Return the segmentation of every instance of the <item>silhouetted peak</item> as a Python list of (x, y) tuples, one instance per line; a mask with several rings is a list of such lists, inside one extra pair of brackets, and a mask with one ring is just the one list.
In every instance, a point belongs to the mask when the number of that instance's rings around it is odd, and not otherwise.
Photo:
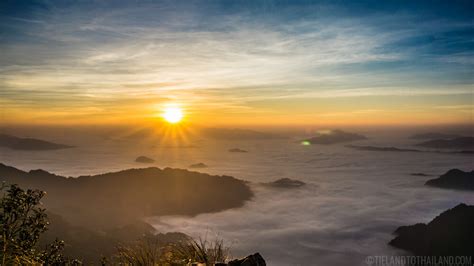
[(61, 149), (72, 148), (73, 146), (55, 143), (43, 140), (32, 138), (21, 138), (9, 135), (4, 134), (0, 134), (0, 147), (6, 147), (15, 150), (54, 150)]
[(439, 177), (434, 179), (429, 180), (424, 184), (426, 185), (443, 188), (455, 189), (466, 190), (474, 190), (474, 171), (467, 172), (457, 169), (452, 169), (447, 172)]
[(295, 188), (300, 187), (306, 185), (306, 183), (302, 181), (294, 179), (286, 178), (282, 178), (275, 181), (266, 183), (264, 183), (264, 184), (269, 186), (281, 188)]
[(462, 136), (455, 134), (438, 133), (434, 132), (431, 132), (427, 133), (422, 133), (413, 135), (409, 138), (416, 139), (450, 139), (459, 137), (463, 137)]
[(233, 149), (229, 149), (228, 151), (234, 153), (246, 153), (249, 151), (238, 148), (231, 148)]
[(136, 158), (135, 161), (135, 162), (144, 163), (154, 163), (155, 161), (155, 160), (149, 157), (145, 156), (140, 156)]
[(28, 173), (35, 175), (52, 175), (52, 174), (42, 169), (33, 169), (35, 170), (30, 170)]
[(444, 175), (449, 176), (463, 174), (468, 173), (463, 171), (459, 169), (454, 168), (456, 169), (452, 169), (445, 173)]
[(208, 166), (206, 164), (202, 163), (195, 163), (197, 164), (193, 164), (188, 167), (192, 168), (207, 168)]
[(416, 146), (420, 146), (429, 148), (442, 149), (457, 149), (470, 150), (474, 149), (474, 137), (457, 137), (459, 138), (447, 139), (436, 139), (423, 142), (416, 144)]
[(443, 212), (427, 224), (421, 223), (409, 226), (401, 226), (394, 232), (398, 236), (389, 242), (390, 245), (410, 251), (417, 255), (433, 255), (437, 256), (450, 255), (474, 255), (474, 251), (472, 248), (472, 238), (474, 235), (474, 207), (461, 203), (454, 207)]

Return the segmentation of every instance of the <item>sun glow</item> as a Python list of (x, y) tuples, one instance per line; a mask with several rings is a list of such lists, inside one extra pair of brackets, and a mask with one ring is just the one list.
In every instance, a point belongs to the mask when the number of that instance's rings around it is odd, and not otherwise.
[(166, 107), (163, 112), (162, 117), (169, 123), (173, 124), (178, 123), (182, 120), (183, 116), (183, 113), (181, 108), (177, 107)]

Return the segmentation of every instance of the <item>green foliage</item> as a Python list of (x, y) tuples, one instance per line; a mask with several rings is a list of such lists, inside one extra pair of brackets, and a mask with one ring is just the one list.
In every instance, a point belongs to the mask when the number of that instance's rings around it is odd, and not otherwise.
[(38, 190), (29, 190), (25, 191), (16, 185), (9, 186), (2, 184), (0, 190), (3, 195), (0, 204), (0, 241), (2, 265), (13, 264), (30, 264), (35, 263), (38, 259), (37, 254), (35, 250), (35, 246), (41, 234), (46, 230), (48, 222), (47, 223), (45, 210), (39, 207), (41, 199), (45, 193)]
[(2, 184), (0, 187), (0, 192), (2, 196), (0, 204), (0, 247), (1, 265), (32, 265), (36, 264), (55, 265), (71, 265), (80, 264), (79, 260), (70, 260), (62, 254), (64, 246), (64, 242), (56, 239), (53, 243), (49, 245), (42, 251), (36, 250), (37, 243), (41, 234), (47, 230), (48, 220), (44, 209), (40, 207), (41, 203), (40, 201), (45, 194), (43, 191), (29, 189), (25, 191), (17, 185), (9, 185)]
[[(45, 193), (38, 190), (23, 190), (17, 185), (8, 185), (2, 184), (0, 188), (1, 199), (0, 206), (0, 247), (1, 265), (77, 265), (82, 263), (77, 260), (71, 260), (63, 255), (64, 241), (57, 239), (42, 250), (36, 249), (40, 235), (47, 230), (48, 221), (45, 209), (41, 208), (41, 200)], [(147, 234), (139, 240), (127, 245), (119, 246), (117, 254), (112, 259), (114, 264), (125, 265), (183, 265), (197, 263), (203, 263), (207, 265), (224, 262), (228, 259), (229, 250), (224, 244), (223, 240), (218, 239), (211, 241), (201, 238), (197, 241), (186, 236), (178, 238), (177, 236), (155, 235)], [(100, 262), (102, 266), (110, 263), (105, 256)]]
[(56, 239), (55, 241), (47, 246), (46, 249), (39, 253), (39, 261), (45, 265), (80, 265), (81, 263), (79, 260), (75, 259), (70, 259), (63, 254), (64, 245), (65, 245), (64, 241)]

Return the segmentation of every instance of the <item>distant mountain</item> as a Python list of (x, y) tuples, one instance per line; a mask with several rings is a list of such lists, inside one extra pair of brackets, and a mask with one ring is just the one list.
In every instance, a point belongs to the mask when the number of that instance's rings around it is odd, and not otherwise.
[(272, 182), (264, 183), (263, 184), (268, 186), (280, 188), (297, 188), (306, 185), (306, 183), (302, 181), (294, 179), (286, 178), (282, 178)]
[(452, 149), (473, 150), (474, 148), (474, 137), (457, 137), (459, 138), (449, 139), (439, 139), (431, 140), (416, 144), (416, 146), (439, 149)]
[(16, 150), (54, 150), (61, 149), (72, 148), (73, 146), (66, 145), (54, 143), (38, 139), (30, 138), (21, 138), (9, 135), (4, 134), (0, 134), (0, 147), (5, 147)]
[(136, 158), (135, 161), (135, 162), (142, 163), (154, 163), (155, 161), (154, 159), (144, 156), (140, 156)]
[(245, 129), (237, 129), (215, 128), (207, 128), (202, 130), (202, 134), (206, 137), (222, 140), (256, 140), (279, 139), (284, 139), (287, 137), (275, 134)]
[(474, 154), (474, 151), (472, 150), (464, 150), (460, 151), (456, 151), (451, 153), (465, 154), (469, 155), (470, 154)]
[(431, 176), (430, 174), (420, 173), (422, 172), (418, 172), (416, 173), (412, 173), (409, 175), (414, 176), (418, 176), (422, 177)]
[(195, 163), (197, 164), (193, 164), (188, 167), (190, 168), (207, 168), (208, 166), (206, 164), (202, 163)]
[(369, 146), (347, 145), (346, 146), (347, 148), (351, 148), (353, 149), (365, 151), (384, 152), (416, 152), (435, 153), (452, 154), (469, 155), (474, 153), (474, 151), (467, 150), (455, 151), (451, 151), (431, 150), (427, 150), (411, 149), (392, 147), (387, 147)]
[(466, 190), (474, 190), (474, 170), (470, 172), (465, 172), (458, 169), (452, 169), (447, 172), (438, 178), (429, 180), (425, 184), (425, 185), (443, 188), (453, 189)]
[(327, 145), (355, 141), (368, 139), (364, 136), (359, 134), (347, 132), (340, 130), (332, 130), (326, 133), (320, 133), (318, 134), (314, 137), (307, 139), (303, 140), (304, 142), (308, 142), (311, 144), (320, 144)]
[(81, 226), (74, 225), (68, 222), (60, 216), (49, 212), (47, 213), (49, 223), (47, 231), (39, 238), (39, 245), (43, 247), (57, 239), (61, 239), (66, 243), (64, 251), (65, 255), (75, 258), (79, 258), (85, 265), (96, 265), (103, 256), (109, 257), (117, 253), (117, 246), (131, 243), (141, 237), (153, 238), (154, 241), (159, 241), (159, 243), (175, 243), (189, 239), (185, 234), (177, 233), (156, 234), (156, 230), (150, 225), (141, 221), (136, 221), (124, 226), (114, 227), (104, 230), (97, 230), (91, 229)]
[(426, 139), (430, 140), (435, 139), (451, 139), (455, 138), (462, 137), (462, 136), (454, 134), (436, 133), (431, 132), (429, 133), (424, 133), (412, 135), (410, 138), (413, 139)]
[(398, 236), (388, 243), (395, 247), (410, 251), (416, 255), (443, 256), (469, 256), (474, 257), (474, 251), (472, 241), (474, 238), (474, 206), (470, 206), (465, 204), (461, 204), (442, 213), (427, 224), (421, 223), (409, 226), (401, 226), (394, 233)]
[(237, 153), (246, 153), (249, 151), (237, 148), (231, 148), (233, 149), (229, 149), (228, 152)]
[(421, 152), (420, 150), (412, 149), (406, 149), (394, 147), (385, 147), (367, 146), (348, 145), (346, 147), (358, 150), (372, 151), (391, 152)]
[(185, 170), (167, 168), (163, 169), (155, 168), (131, 169), (122, 171), (91, 176), (82, 176), (75, 178), (68, 178), (52, 174), (42, 170), (22, 171), (12, 167), (0, 164), (0, 182), (14, 183), (26, 188), (33, 188), (46, 191), (47, 195), (44, 200), (45, 207), (50, 211), (60, 215), (69, 222), (73, 224), (91, 227), (101, 227), (120, 226), (145, 217), (164, 215), (195, 215), (207, 212), (215, 212), (241, 206), (254, 195), (245, 182), (229, 176), (217, 176)]

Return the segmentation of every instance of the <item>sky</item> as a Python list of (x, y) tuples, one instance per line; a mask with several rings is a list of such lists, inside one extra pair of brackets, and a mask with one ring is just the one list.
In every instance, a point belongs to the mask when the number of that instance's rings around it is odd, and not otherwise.
[(472, 1), (251, 1), (97, 1), (54, 1), (7, 1), (0, 2), (0, 123), (11, 124), (94, 124), (156, 122), (166, 105), (178, 106), (184, 110), (187, 122), (206, 125), (315, 125), (335, 124), (374, 125), (473, 124), (474, 46), (474, 5)]

